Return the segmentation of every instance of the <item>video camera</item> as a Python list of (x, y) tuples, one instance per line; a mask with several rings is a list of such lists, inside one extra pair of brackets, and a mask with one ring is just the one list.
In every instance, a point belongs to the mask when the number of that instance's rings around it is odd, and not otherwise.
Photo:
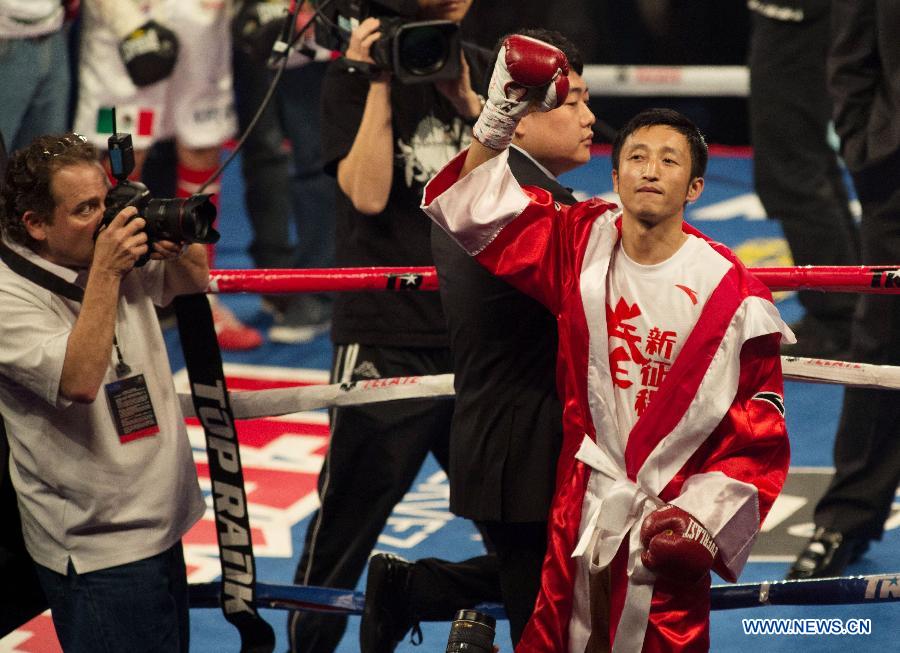
[(160, 240), (167, 240), (178, 243), (194, 243), (215, 244), (221, 236), (212, 226), (216, 216), (216, 209), (210, 200), (211, 194), (198, 194), (185, 198), (163, 199), (151, 198), (148, 188), (142, 183), (127, 179), (135, 167), (134, 151), (131, 134), (115, 133), (115, 117), (113, 117), (113, 134), (108, 139), (108, 149), (111, 172), (117, 183), (108, 191), (105, 200), (105, 211), (94, 238), (101, 228), (109, 224), (121, 210), (129, 206), (136, 207), (140, 216), (146, 220), (145, 232), (148, 238), (148, 252), (135, 263), (137, 268), (149, 262), (153, 243)]
[(345, 51), (353, 29), (367, 17), (379, 17), (381, 37), (372, 45), (370, 53), (379, 71), (389, 71), (400, 83), (409, 84), (457, 79), (461, 73), (459, 26), (449, 20), (415, 21), (419, 6), (416, 0), (333, 0), (329, 3), (321, 3), (316, 30), (316, 43), (332, 50)]

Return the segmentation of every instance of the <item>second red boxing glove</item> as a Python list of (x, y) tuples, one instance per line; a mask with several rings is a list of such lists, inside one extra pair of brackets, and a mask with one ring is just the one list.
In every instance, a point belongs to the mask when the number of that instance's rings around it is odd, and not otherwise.
[(666, 505), (651, 513), (644, 520), (640, 531), (641, 542), (645, 549), (641, 555), (641, 560), (646, 567), (660, 576), (679, 582), (690, 583), (697, 581), (711, 570), (718, 552), (718, 548), (708, 530), (688, 512), (674, 505)]

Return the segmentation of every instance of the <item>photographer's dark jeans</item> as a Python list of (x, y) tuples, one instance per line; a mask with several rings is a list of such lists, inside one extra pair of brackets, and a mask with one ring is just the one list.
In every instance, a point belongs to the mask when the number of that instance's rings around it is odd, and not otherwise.
[(70, 562), (66, 576), (36, 564), (39, 580), (49, 602), (56, 632), (65, 653), (115, 653), (120, 652), (187, 653), (189, 646), (189, 624), (187, 582), (182, 548), (180, 543), (165, 552), (136, 562), (78, 575)]

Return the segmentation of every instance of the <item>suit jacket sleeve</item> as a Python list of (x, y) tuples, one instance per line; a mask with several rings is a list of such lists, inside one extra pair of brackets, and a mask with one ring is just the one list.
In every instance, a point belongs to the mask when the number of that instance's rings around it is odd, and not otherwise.
[(835, 129), (841, 140), (841, 153), (853, 171), (863, 166), (869, 159), (868, 129), (875, 99), (881, 85), (881, 75), (876, 28), (875, 3), (868, 0), (837, 0), (832, 3), (831, 30), (832, 38), (827, 65), (829, 89), (832, 98)]

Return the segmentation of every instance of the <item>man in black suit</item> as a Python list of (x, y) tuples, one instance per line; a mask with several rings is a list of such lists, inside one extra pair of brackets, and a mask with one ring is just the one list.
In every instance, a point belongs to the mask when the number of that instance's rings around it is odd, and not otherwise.
[[(391, 554), (377, 554), (370, 560), (365, 609), (360, 634), (362, 653), (390, 652), (418, 620), (452, 618), (458, 609), (470, 608), (484, 601), (503, 601), (509, 619), (512, 641), (516, 644), (531, 613), (539, 590), (541, 566), (546, 549), (547, 517), (555, 483), (555, 472), (562, 436), (561, 409), (556, 390), (555, 371), (557, 343), (556, 318), (544, 306), (487, 272), (439, 228), (432, 226), (432, 249), (439, 276), (441, 300), (449, 326), (455, 381), (456, 400), (451, 431), (449, 471), (451, 512), (476, 522), (489, 539), (493, 553), (458, 563), (426, 558), (411, 564)], [(550, 112), (529, 114), (518, 124), (508, 162), (519, 184), (547, 189), (558, 203), (575, 203), (572, 193), (558, 182), (557, 176), (589, 161), (594, 116), (588, 107), (588, 91), (581, 76), (583, 61), (573, 44), (557, 32), (530, 30), (521, 33), (559, 47), (569, 59), (569, 94), (564, 105)]]
[[(866, 264), (894, 267), (900, 256), (900, 123), (895, 119), (900, 97), (900, 45), (893, 35), (900, 21), (900, 4), (883, 0), (837, 0), (831, 3), (832, 18), (828, 62), (829, 90), (833, 101), (835, 129), (841, 140), (840, 152), (850, 173), (862, 208), (862, 259)], [(847, 388), (834, 447), (835, 474), (824, 496), (819, 500), (814, 513), (815, 532), (788, 572), (788, 580), (839, 576), (865, 553), (871, 540), (881, 540), (900, 480), (900, 403), (890, 390)], [(900, 365), (900, 299), (895, 295), (866, 295), (861, 295), (853, 317), (850, 360), (879, 365)]]

